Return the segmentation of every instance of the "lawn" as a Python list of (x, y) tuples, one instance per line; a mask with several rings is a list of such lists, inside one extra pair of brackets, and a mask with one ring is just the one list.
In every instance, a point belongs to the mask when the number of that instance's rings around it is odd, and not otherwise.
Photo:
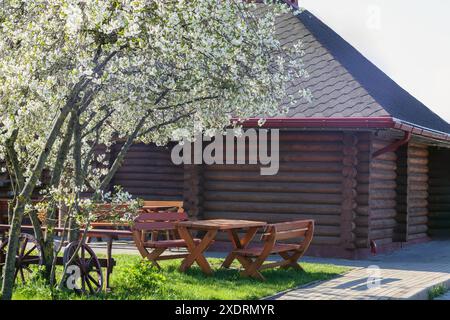
[(37, 299), (41, 300), (58, 299), (107, 299), (140, 300), (146, 299), (157, 300), (176, 299), (185, 300), (208, 299), (224, 300), (231, 299), (257, 299), (272, 295), (278, 292), (316, 281), (330, 279), (348, 271), (348, 268), (322, 264), (300, 263), (306, 272), (276, 269), (262, 271), (267, 280), (263, 282), (240, 277), (239, 270), (233, 268), (228, 270), (219, 269), (222, 259), (208, 259), (215, 270), (213, 277), (208, 277), (203, 275), (198, 267), (194, 266), (186, 273), (179, 273), (178, 268), (181, 260), (175, 260), (162, 262), (163, 269), (159, 271), (151, 267), (137, 255), (115, 255), (117, 265), (112, 276), (112, 282), (113, 292), (92, 296), (83, 296), (64, 291), (51, 290), (38, 279), (34, 279), (26, 285), (17, 285), (13, 299)]

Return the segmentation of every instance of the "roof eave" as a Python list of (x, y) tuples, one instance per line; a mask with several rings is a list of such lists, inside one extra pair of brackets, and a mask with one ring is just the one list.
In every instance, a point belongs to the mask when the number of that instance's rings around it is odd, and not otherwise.
[(397, 129), (406, 132), (410, 132), (414, 135), (421, 136), (426, 138), (450, 143), (450, 134), (445, 133), (426, 128), (391, 117), (374, 117), (320, 118), (283, 118), (273, 118), (265, 119), (262, 126), (258, 125), (262, 118), (249, 118), (242, 123), (244, 127), (279, 128), (289, 128), (304, 129), (308, 128), (323, 129)]

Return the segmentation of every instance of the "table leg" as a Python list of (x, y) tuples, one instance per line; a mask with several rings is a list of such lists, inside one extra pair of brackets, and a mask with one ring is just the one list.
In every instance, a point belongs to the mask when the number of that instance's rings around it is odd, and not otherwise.
[(107, 244), (107, 264), (106, 283), (106, 290), (109, 291), (111, 290), (110, 285), (110, 275), (112, 272), (113, 266), (112, 255), (113, 237), (108, 237)]
[(211, 267), (206, 259), (203, 255), (204, 251), (206, 251), (217, 234), (217, 230), (209, 230), (199, 244), (195, 245), (194, 239), (188, 229), (184, 227), (179, 227), (178, 231), (181, 237), (186, 241), (187, 247), (189, 254), (183, 261), (180, 267), (180, 271), (185, 272), (195, 261), (204, 273), (210, 275), (213, 273)]
[[(254, 237), (257, 232), (257, 230), (260, 228), (256, 227), (252, 227), (247, 230), (247, 232), (242, 239), (240, 239), (236, 229), (227, 231), (229, 236), (233, 246), (233, 250), (246, 248), (247, 246)], [(234, 260), (236, 259), (236, 255), (232, 252), (228, 254), (224, 261), (222, 265), (223, 268), (229, 268)]]

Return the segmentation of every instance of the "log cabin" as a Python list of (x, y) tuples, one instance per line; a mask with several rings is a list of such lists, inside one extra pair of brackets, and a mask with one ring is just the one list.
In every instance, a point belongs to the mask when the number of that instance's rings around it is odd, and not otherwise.
[[(304, 44), (305, 55), (303, 61), (310, 76), (301, 83), (293, 83), (289, 89), (293, 94), (305, 86), (313, 92), (313, 102), (303, 101), (292, 107), (286, 116), (267, 119), (263, 128), (280, 129), (280, 170), (275, 176), (262, 176), (256, 165), (173, 165), (170, 156), (170, 147), (138, 144), (133, 146), (111, 184), (121, 186), (135, 196), (148, 200), (183, 200), (185, 208), (192, 219), (233, 218), (277, 222), (304, 219), (314, 219), (316, 224), (315, 234), (308, 255), (353, 258), (364, 257), (376, 251), (381, 252), (450, 235), (450, 125), (397, 84), (341, 37), (308, 11), (303, 11), (300, 15), (286, 14), (277, 19), (276, 31), (282, 44), (289, 45), (301, 40)], [(257, 127), (258, 117), (245, 122), (246, 127)], [(110, 152), (111, 161), (120, 147), (119, 143)]]
[[(263, 127), (280, 129), (280, 170), (276, 176), (262, 176), (256, 165), (194, 165), (174, 166), (170, 160), (170, 149), (139, 144), (134, 146), (112, 184), (119, 184), (137, 196), (147, 199), (184, 200), (185, 208), (193, 219), (235, 218), (276, 222), (313, 218), (316, 222), (315, 234), (309, 255), (357, 258), (366, 256), (375, 251), (381, 252), (443, 236), (450, 236), (450, 168), (447, 164), (450, 159), (450, 125), (403, 89), (341, 37), (308, 11), (304, 11), (299, 15), (285, 14), (276, 21), (278, 37), (284, 46), (300, 40), (304, 43), (305, 56), (303, 60), (310, 77), (301, 85), (309, 88), (313, 95), (313, 102), (303, 101), (290, 109), (288, 115), (267, 119)], [(245, 122), (246, 127), (258, 127), (256, 117)], [(293, 83), (289, 90), (294, 93), (300, 89), (300, 83)]]

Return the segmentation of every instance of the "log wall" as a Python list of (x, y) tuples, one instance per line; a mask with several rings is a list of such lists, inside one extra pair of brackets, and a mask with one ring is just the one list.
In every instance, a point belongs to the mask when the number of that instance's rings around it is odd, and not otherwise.
[(356, 134), (345, 134), (341, 132), (280, 132), (280, 170), (276, 176), (261, 176), (258, 165), (215, 165), (203, 166), (203, 219), (228, 218), (258, 220), (277, 222), (301, 219), (313, 219), (317, 222), (313, 244), (318, 245), (341, 246), (349, 249), (354, 247), (355, 237), (355, 217), (357, 210), (357, 178), (365, 179), (357, 176), (358, 156), (358, 138)]
[(356, 178), (357, 182), (356, 191), (357, 195), (356, 200), (357, 205), (356, 209), (355, 226), (355, 235), (356, 239), (355, 243), (357, 248), (367, 248), (369, 245), (369, 197), (370, 175), (370, 154), (372, 153), (371, 138), (371, 134), (367, 133), (360, 133), (358, 136), (358, 157), (357, 174)]
[[(172, 163), (170, 156), (170, 148), (166, 147), (158, 147), (154, 145), (134, 144), (127, 154), (121, 167), (116, 174), (111, 184), (112, 186), (117, 185), (121, 186), (132, 195), (147, 200), (182, 200), (183, 196), (183, 183), (184, 177), (183, 166), (177, 166)], [(120, 149), (121, 145), (115, 145), (111, 151), (111, 162)]]
[[(0, 170), (0, 199), (8, 198), (12, 195), (10, 193), (11, 189), (10, 184), (10, 180), (8, 174), (5, 172), (1, 172)], [(4, 168), (5, 167), (5, 163), (1, 161), (0, 162), (0, 168)]]
[(427, 236), (428, 226), (428, 156), (429, 154), (427, 146), (423, 145), (410, 143), (408, 146), (407, 173), (408, 171), (407, 184), (407, 227), (408, 241), (424, 238)]
[(428, 206), (430, 214), (428, 224), (429, 228), (428, 233), (431, 237), (450, 237), (450, 154), (450, 150), (438, 148), (430, 148), (429, 177), (429, 201)]
[[(369, 199), (370, 214), (369, 235), (369, 240), (374, 240), (379, 245), (390, 245), (393, 241), (394, 229), (396, 226), (396, 182), (397, 176), (396, 171), (397, 163), (397, 156), (395, 152), (389, 152), (374, 158), (372, 157), (370, 164), (370, 176)], [(394, 141), (389, 140), (384, 140), (374, 136), (372, 140), (372, 150), (375, 151), (382, 149)]]
[(396, 207), (397, 213), (395, 218), (396, 222), (396, 226), (394, 230), (394, 239), (392, 239), (396, 242), (406, 242), (408, 233), (407, 226), (408, 226), (407, 221), (408, 216), (407, 213), (407, 197), (408, 175), (408, 146), (401, 146), (397, 151), (397, 186), (396, 193), (397, 191), (396, 200), (397, 204)]
[[(0, 223), (7, 223), (8, 209), (8, 205), (6, 199), (10, 197), (11, 196), (10, 191), (10, 182), (9, 177), (6, 173), (0, 172)], [(4, 168), (5, 164), (4, 162), (0, 161), (0, 168)]]

